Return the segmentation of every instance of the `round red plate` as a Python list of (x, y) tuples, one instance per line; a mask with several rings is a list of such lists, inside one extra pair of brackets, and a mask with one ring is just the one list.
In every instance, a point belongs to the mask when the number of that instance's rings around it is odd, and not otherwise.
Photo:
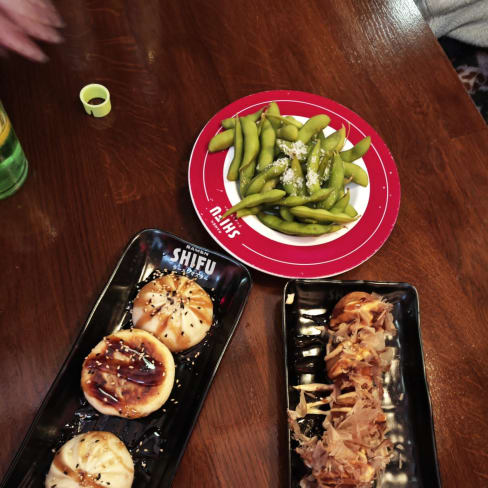
[[(211, 236), (227, 251), (241, 261), (261, 271), (278, 276), (292, 278), (317, 278), (333, 276), (354, 268), (372, 256), (385, 242), (392, 230), (398, 214), (400, 201), (400, 184), (396, 167), (388, 148), (371, 126), (352, 111), (332, 100), (308, 93), (295, 91), (267, 91), (244, 97), (228, 105), (214, 116), (206, 125), (195, 142), (189, 164), (189, 186), (193, 204), (200, 219)], [(210, 139), (222, 129), (220, 124), (222, 119), (237, 115), (242, 116), (254, 112), (272, 101), (277, 102), (282, 114), (308, 118), (319, 113), (325, 113), (332, 119), (326, 131), (338, 130), (343, 123), (348, 131), (347, 149), (367, 135), (371, 136), (371, 147), (363, 159), (356, 162), (368, 171), (370, 183), (367, 188), (351, 185), (351, 201), (360, 212), (361, 218), (341, 231), (324, 236), (314, 237), (287, 236), (264, 227), (254, 215), (239, 219), (234, 216), (222, 220), (221, 215), (239, 200), (235, 183), (226, 180), (227, 168), (231, 160), (233, 149), (211, 154), (207, 149)]]

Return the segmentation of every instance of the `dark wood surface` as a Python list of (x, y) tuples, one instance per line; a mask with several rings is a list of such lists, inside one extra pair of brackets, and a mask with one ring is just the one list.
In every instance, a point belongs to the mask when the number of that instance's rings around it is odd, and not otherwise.
[[(30, 162), (30, 172), (24, 187), (14, 196), (0, 202), (0, 430), (4, 447), (0, 451), (0, 475), (4, 473), (81, 327), (130, 237), (145, 227), (160, 228), (206, 247), (218, 249), (194, 213), (187, 186), (187, 165), (192, 145), (201, 128), (216, 111), (239, 97), (267, 89), (296, 89), (323, 95), (344, 104), (365, 118), (385, 140), (396, 161), (403, 190), (399, 219), (390, 239), (372, 259), (339, 278), (411, 282), (420, 294), (424, 354), (432, 400), (440, 468), (444, 487), (488, 486), (488, 433), (487, 238), (487, 178), (488, 130), (412, 0), (262, 1), (147, 0), (143, 2), (66, 0), (58, 4), (66, 24), (64, 45), (47, 49), (51, 62), (41, 66), (14, 57), (0, 61), (0, 93)], [(280, 303), (284, 280), (253, 271), (254, 285), (247, 308), (217, 374), (173, 484), (177, 487), (285, 487), (287, 476), (286, 421)], [(110, 87), (113, 110), (104, 120), (86, 117), (77, 97), (82, 85), (96, 81)]]

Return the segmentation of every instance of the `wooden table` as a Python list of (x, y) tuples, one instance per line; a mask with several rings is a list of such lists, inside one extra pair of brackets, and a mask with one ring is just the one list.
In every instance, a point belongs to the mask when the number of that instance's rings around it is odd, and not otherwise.
[[(191, 0), (134, 2), (118, 0), (66, 0), (58, 5), (67, 24), (64, 45), (47, 49), (52, 61), (41, 66), (14, 57), (1, 61), (0, 93), (30, 162), (30, 172), (24, 187), (14, 196), (0, 203), (0, 320), (0, 430), (4, 446), (0, 453), (0, 474), (4, 473), (85, 319), (130, 237), (143, 228), (158, 227), (206, 247), (218, 249), (194, 213), (187, 186), (187, 165), (193, 142), (206, 121), (223, 106), (244, 95), (267, 89), (297, 89), (329, 97), (355, 110), (379, 132), (395, 157), (402, 186), (402, 201), (398, 222), (389, 240), (372, 259), (339, 278), (412, 282), (419, 290), (426, 369), (432, 398), (440, 468), (444, 487), (488, 486), (487, 449), (488, 430), (487, 247), (487, 176), (488, 130), (412, 0), (344, 0), (332, 2)], [(253, 271), (254, 286), (244, 315), (220, 367), (174, 481), (174, 487), (270, 487), (287, 485), (287, 458), (284, 379), (280, 303), (284, 280)], [(108, 85), (114, 102), (111, 115), (103, 119), (87, 118), (77, 98), (80, 88), (91, 81)]]

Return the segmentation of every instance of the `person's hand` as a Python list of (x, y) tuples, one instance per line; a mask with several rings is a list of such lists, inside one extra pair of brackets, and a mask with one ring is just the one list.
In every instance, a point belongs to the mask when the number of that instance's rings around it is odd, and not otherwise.
[(0, 0), (0, 51), (11, 50), (30, 59), (42, 62), (48, 58), (31, 38), (52, 43), (61, 43), (63, 39), (56, 29), (65, 25), (50, 0)]

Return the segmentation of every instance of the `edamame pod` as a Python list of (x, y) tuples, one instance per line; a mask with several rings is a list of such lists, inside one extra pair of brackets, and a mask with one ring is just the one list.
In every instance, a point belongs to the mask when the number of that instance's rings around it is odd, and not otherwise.
[(327, 154), (322, 157), (322, 158), (319, 165), (319, 171), (318, 169), (319, 176), (322, 182), (323, 181), (328, 180), (329, 176), (330, 164), (330, 158), (328, 154)]
[(280, 207), (279, 212), (282, 219), (288, 222), (292, 222), (294, 221), (294, 217), (293, 216), (289, 211), (290, 210), (286, 207)]
[(262, 193), (275, 189), (279, 181), (279, 178), (272, 178), (265, 183), (261, 191), (261, 193)]
[(350, 194), (349, 189), (345, 194), (344, 196), (343, 196), (339, 199), (337, 201), (334, 205), (330, 210), (330, 212), (335, 213), (344, 213), (345, 210), (350, 200)]
[(306, 187), (310, 196), (320, 190), (320, 179), (318, 171), (320, 162), (320, 158), (321, 142), (319, 138), (314, 146), (308, 157), (307, 161), (306, 172)]
[(261, 212), (256, 215), (262, 223), (270, 228), (283, 233), (291, 235), (308, 236), (317, 236), (337, 230), (337, 226), (314, 224), (307, 224), (296, 222), (288, 222), (274, 215)]
[(329, 187), (335, 190), (324, 200), (318, 203), (317, 207), (321, 209), (327, 210), (331, 209), (337, 200), (342, 197), (343, 193), (344, 177), (344, 170), (343, 163), (340, 157), (336, 154), (334, 154), (331, 168), (329, 174), (328, 189)]
[(289, 158), (281, 158), (274, 162), (264, 171), (255, 176), (250, 183), (247, 189), (246, 195), (254, 194), (255, 193), (259, 193), (262, 189), (267, 180), (273, 179), (279, 177), (287, 168), (289, 164)]
[(254, 207), (266, 203), (272, 203), (277, 201), (284, 197), (286, 193), (282, 190), (272, 190), (265, 193), (252, 194), (244, 198), (239, 202), (228, 210), (223, 214), (222, 219), (223, 219), (240, 209)]
[(244, 170), (254, 162), (259, 151), (259, 140), (257, 134), (257, 127), (255, 123), (250, 118), (245, 117), (241, 119), (241, 125), (243, 134), (244, 144), (244, 154), (243, 159), (240, 170)]
[(301, 162), (306, 161), (309, 150), (309, 146), (300, 141), (292, 142), (277, 138), (276, 144), (280, 151), (291, 158), (295, 157)]
[(216, 134), (210, 141), (208, 147), (210, 153), (216, 152), (227, 149), (233, 144), (234, 140), (234, 129), (229, 129)]
[(291, 125), (299, 129), (303, 126), (303, 124), (292, 117), (290, 116), (284, 117), (280, 115), (269, 114), (269, 110), (265, 115), (266, 117), (279, 123), (279, 126), (284, 125)]
[(345, 151), (340, 152), (340, 156), (344, 162), (351, 162), (360, 158), (367, 152), (371, 144), (371, 137), (367, 136), (350, 149)]
[(303, 123), (299, 121), (295, 118), (292, 116), (285, 116), (285, 118), (288, 122), (293, 124), (294, 125), (298, 128), (299, 128), (303, 127)]
[(350, 216), (351, 217), (355, 217), (359, 214), (358, 213), (355, 209), (351, 204), (348, 204), (344, 211), (344, 213)]
[(319, 202), (326, 199), (334, 190), (329, 188), (330, 189), (321, 189), (315, 193), (310, 196), (289, 196), (278, 202), (277, 203), (282, 206), (291, 207), (313, 203)]
[(316, 207), (320, 209), (323, 209), (328, 210), (333, 207), (333, 206), (338, 198), (338, 193), (335, 189), (331, 188), (330, 189), (332, 190), (328, 197), (325, 199), (317, 203)]
[(301, 165), (297, 158), (293, 158), (290, 167), (283, 173), (282, 180), (282, 184), (285, 191), (290, 195), (305, 195), (303, 174), (302, 170)]
[(324, 135), (323, 131), (319, 132), (319, 136), (321, 140), (321, 149), (326, 152), (337, 151), (341, 149), (343, 145), (345, 138), (345, 128), (343, 125), (340, 129), (327, 136)]
[(236, 212), (236, 217), (239, 218), (249, 215), (255, 215), (261, 211), (262, 207), (260, 206), (256, 206), (254, 207), (241, 209)]
[(293, 125), (289, 124), (281, 127), (277, 129), (277, 136), (282, 139), (292, 142), (296, 141), (298, 137), (298, 128)]
[(319, 222), (317, 220), (309, 218), (302, 218), (298, 221), (308, 224), (318, 224)]
[(364, 187), (368, 186), (369, 181), (368, 176), (364, 169), (357, 165), (353, 163), (348, 162), (344, 162), (344, 173), (345, 177), (352, 177), (352, 181)]
[(240, 168), (240, 192), (243, 197), (246, 193), (247, 187), (254, 175), (256, 164), (256, 158), (258, 154), (260, 145), (257, 131), (256, 123), (246, 116), (241, 121), (244, 143), (244, 153)]
[(323, 114), (319, 114), (310, 118), (303, 126), (299, 131), (298, 140), (305, 144), (309, 142), (312, 137), (320, 131), (321, 131), (330, 123), (330, 119), (327, 115)]
[(256, 122), (257, 132), (258, 138), (260, 138), (263, 126), (262, 125), (261, 121), (257, 121), (259, 122)]
[(339, 128), (339, 136), (340, 136), (337, 142), (336, 147), (332, 150), (337, 151), (341, 151), (344, 145), (346, 138), (346, 130), (344, 126), (342, 126), (340, 130)]
[(319, 222), (331, 222), (346, 223), (354, 221), (355, 219), (344, 213), (340, 213), (334, 214), (326, 210), (322, 209), (313, 209), (309, 207), (303, 206), (299, 206), (295, 207), (291, 207), (290, 212), (295, 216), (301, 218), (310, 218), (315, 220)]
[[(276, 116), (280, 117), (281, 116), (279, 107), (276, 102), (270, 102), (267, 109), (265, 113), (266, 116)], [(280, 127), (281, 123), (280, 120), (273, 119), (270, 117), (269, 119), (274, 129), (276, 130)]]
[(344, 167), (343, 162), (341, 158), (338, 154), (334, 154), (332, 161), (332, 165), (330, 173), (329, 186), (335, 189), (338, 193), (343, 190), (344, 180)]
[(298, 160), (299, 159), (293, 158), (290, 164), (290, 165), (294, 172), (297, 177), (297, 195), (304, 195), (306, 194), (305, 187), (305, 183), (304, 176), (302, 168), (302, 166)]
[(264, 170), (267, 166), (273, 162), (274, 156), (274, 150), (276, 139), (276, 132), (267, 118), (262, 121), (262, 129), (260, 137), (261, 145), (261, 149), (259, 153), (257, 170), (260, 171)]
[(234, 156), (228, 171), (227, 178), (230, 181), (236, 181), (239, 176), (239, 168), (241, 164), (242, 159), (243, 147), (243, 138), (240, 119), (236, 117), (234, 132)]
[[(235, 127), (236, 117), (231, 117), (233, 118), (227, 118), (222, 120), (221, 125), (226, 129), (230, 129)], [(257, 122), (261, 116), (262, 112), (263, 112), (264, 108), (262, 108), (256, 112), (253, 113), (248, 115), (252, 121)]]

